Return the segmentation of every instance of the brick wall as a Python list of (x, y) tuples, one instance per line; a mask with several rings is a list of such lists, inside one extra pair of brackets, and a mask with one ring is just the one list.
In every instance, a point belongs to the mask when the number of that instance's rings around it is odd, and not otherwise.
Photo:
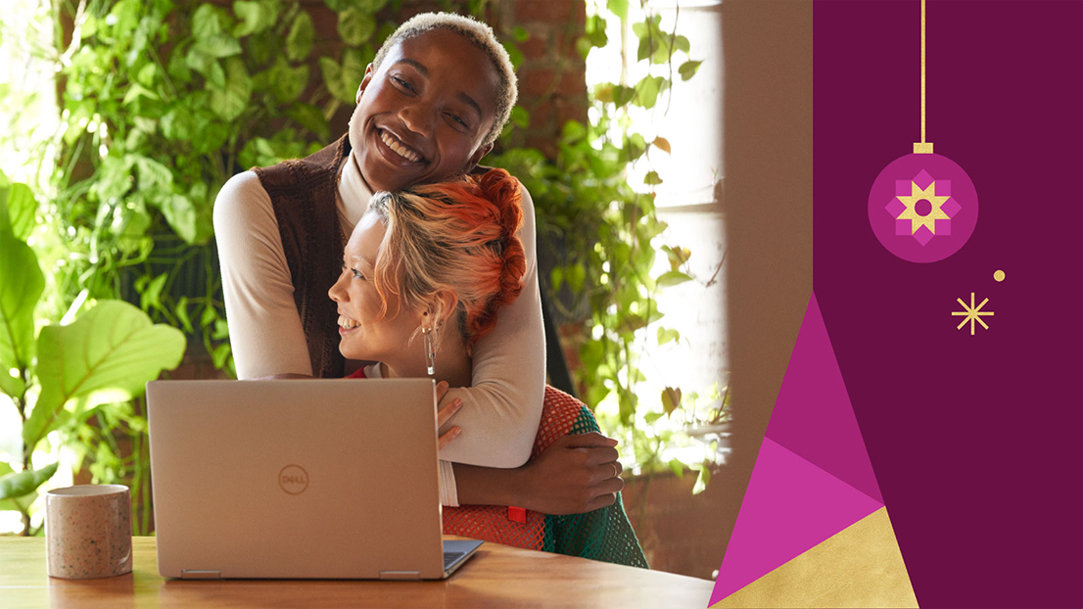
[(576, 41), (583, 34), (585, 19), (585, 4), (583, 0), (506, 0), (495, 3), (494, 16), (502, 39), (510, 39), (513, 28), (522, 28), (530, 37), (518, 45), (524, 57), (518, 71), (520, 84), (520, 105), (530, 113), (530, 125), (512, 138), (511, 145), (535, 147), (551, 158), (556, 152), (556, 138), (567, 120), (586, 122), (587, 96), (585, 80), (585, 63), (576, 50)]
[(712, 580), (721, 563), (724, 545), (719, 516), (728, 497), (734, 494), (729, 471), (723, 466), (712, 471), (712, 479), (703, 493), (694, 496), (691, 492), (697, 476), (696, 471), (687, 471), (679, 478), (668, 472), (646, 477), (624, 476), (626, 484), (622, 493), (625, 509), (652, 569)]

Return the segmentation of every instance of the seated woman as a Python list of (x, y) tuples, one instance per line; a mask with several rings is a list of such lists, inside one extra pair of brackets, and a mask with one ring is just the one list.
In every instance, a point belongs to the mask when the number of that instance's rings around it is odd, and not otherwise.
[[(338, 306), (341, 354), (349, 358), (376, 362), (350, 376), (380, 378), (429, 376), (438, 381), (438, 390), (469, 385), (472, 377), (471, 349), (477, 340), (493, 328), (500, 308), (518, 297), (525, 266), (523, 247), (516, 233), (522, 220), (518, 182), (501, 169), (495, 169), (454, 182), (422, 185), (397, 193), (377, 193), (345, 245), (343, 271), (328, 293)], [(443, 508), (444, 532), (524, 547), (644, 567), (647, 563), (618, 497), (614, 504), (582, 514), (547, 515), (514, 507), (471, 505)], [(549, 386), (534, 449), (535, 458), (561, 436), (598, 430), (594, 416), (581, 402)], [(454, 426), (441, 432), (441, 447), (452, 441), (460, 430)], [(457, 402), (441, 409), (441, 425), (454, 414)], [(464, 478), (456, 469), (462, 499)]]

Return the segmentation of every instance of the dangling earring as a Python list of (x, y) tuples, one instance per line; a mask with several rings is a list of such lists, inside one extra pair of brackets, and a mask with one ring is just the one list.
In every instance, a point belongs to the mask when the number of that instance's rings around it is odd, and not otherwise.
[(423, 339), (426, 358), (426, 362), (427, 372), (429, 376), (434, 376), (435, 370), (435, 350), (434, 346), (436, 329), (435, 326), (431, 328), (421, 328)]

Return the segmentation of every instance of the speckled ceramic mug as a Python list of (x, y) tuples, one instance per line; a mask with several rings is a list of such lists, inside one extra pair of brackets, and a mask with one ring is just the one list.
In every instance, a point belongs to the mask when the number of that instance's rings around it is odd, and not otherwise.
[(118, 576), (132, 571), (130, 497), (129, 488), (122, 485), (78, 485), (49, 491), (46, 495), (46, 533), (48, 572), (50, 576), (67, 579), (83, 579)]

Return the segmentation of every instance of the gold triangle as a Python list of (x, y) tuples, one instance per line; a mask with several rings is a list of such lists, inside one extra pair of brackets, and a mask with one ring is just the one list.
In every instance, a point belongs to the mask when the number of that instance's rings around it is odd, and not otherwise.
[(737, 607), (919, 607), (885, 507), (881, 508), (714, 605), (711, 609)]

